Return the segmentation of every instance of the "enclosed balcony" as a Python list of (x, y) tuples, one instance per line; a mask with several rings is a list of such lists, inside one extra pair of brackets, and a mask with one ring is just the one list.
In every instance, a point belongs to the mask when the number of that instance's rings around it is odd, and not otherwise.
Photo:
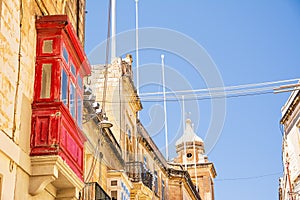
[[(85, 138), (81, 129), (82, 120), (83, 88), (83, 78), (90, 74), (91, 70), (85, 54), (81, 45), (66, 15), (57, 15), (53, 16), (45, 16), (36, 20), (37, 40), (34, 91), (34, 97), (32, 105), (32, 114), (31, 139), (30, 144), (31, 150), (30, 154), (35, 161), (35, 168), (39, 169), (38, 165), (44, 166), (48, 163), (43, 163), (48, 156), (56, 160), (62, 160), (65, 166), (58, 166), (60, 162), (56, 161), (46, 169), (50, 172), (53, 171), (52, 181), (59, 177), (56, 175), (62, 173), (66, 179), (73, 174), (83, 183), (83, 146)], [(44, 181), (42, 178), (44, 172), (35, 171), (31, 179), (36, 179), (36, 183)], [(57, 169), (70, 169), (70, 171), (64, 171), (56, 173)], [(53, 166), (53, 170), (49, 168)]]

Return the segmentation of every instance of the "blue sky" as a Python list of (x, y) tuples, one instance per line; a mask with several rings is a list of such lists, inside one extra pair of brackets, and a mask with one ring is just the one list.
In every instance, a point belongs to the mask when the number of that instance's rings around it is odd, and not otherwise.
[[(212, 1), (195, 0), (183, 1), (167, 0), (163, 1), (153, 0), (139, 0), (139, 28), (158, 27), (176, 31), (187, 36), (203, 47), (213, 61), (221, 76), (225, 86), (291, 79), (300, 77), (300, 2), (295, 0), (266, 0), (262, 1), (256, 0), (250, 1), (226, 0)], [(281, 152), (281, 134), (279, 128), (280, 110), (287, 99), (289, 93), (241, 97), (226, 99), (226, 118), (220, 137), (213, 149), (208, 154), (209, 158), (215, 165), (218, 175), (215, 182), (216, 199), (229, 200), (272, 200), (278, 198), (278, 179), (282, 171)], [(189, 61), (174, 53), (157, 49), (142, 49), (140, 53), (140, 65), (145, 67), (140, 74), (141, 78), (147, 76), (146, 72), (150, 67), (154, 73), (158, 73), (161, 60), (160, 55), (165, 53), (165, 63), (168, 68), (166, 78), (166, 85), (170, 86), (168, 90), (185, 89), (184, 86), (194, 89), (207, 88), (206, 79), (197, 73)], [(87, 0), (86, 40), (85, 47), (87, 55), (92, 54), (94, 48), (106, 39), (107, 29), (107, 10), (108, 0), (97, 1)], [(185, 102), (187, 112), (191, 111), (190, 117), (194, 121), (197, 134), (204, 139), (209, 126), (212, 114), (210, 100)], [(171, 158), (176, 156), (174, 141), (180, 136), (182, 115), (180, 111), (181, 102), (168, 102), (169, 153)], [(135, 0), (117, 1), (117, 33), (121, 33), (135, 28)], [(156, 130), (152, 123), (160, 127), (158, 121), (162, 120), (162, 102), (143, 102), (144, 108), (140, 116), (143, 123), (151, 130)], [(152, 76), (154, 84), (149, 84), (140, 89), (141, 92), (156, 92), (161, 90), (159, 74)], [(164, 153), (165, 148), (163, 131), (160, 131), (152, 137)], [(185, 83), (176, 86), (174, 78), (177, 74)], [(132, 54), (135, 60), (135, 53), (131, 50)], [(163, 39), (158, 37), (156, 41)], [(99, 56), (104, 58), (104, 54)]]

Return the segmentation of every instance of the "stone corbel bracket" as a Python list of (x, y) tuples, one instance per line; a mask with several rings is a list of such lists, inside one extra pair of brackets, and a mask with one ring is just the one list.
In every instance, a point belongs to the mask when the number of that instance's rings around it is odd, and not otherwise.
[[(60, 156), (54, 155), (52, 156), (35, 156), (31, 157), (31, 172), (29, 188), (29, 193), (34, 196), (44, 191), (47, 186), (51, 183), (56, 189), (57, 195), (61, 197), (61, 191), (68, 189), (68, 197), (75, 197), (79, 196), (79, 191), (83, 188), (84, 184), (76, 175), (68, 165), (64, 162)], [(70, 191), (73, 191), (72, 194), (70, 194)]]

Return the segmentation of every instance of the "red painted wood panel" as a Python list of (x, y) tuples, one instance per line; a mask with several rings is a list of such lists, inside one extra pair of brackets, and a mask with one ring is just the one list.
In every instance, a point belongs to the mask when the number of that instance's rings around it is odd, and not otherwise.
[[(85, 138), (79, 126), (76, 122), (77, 118), (71, 116), (68, 106), (63, 103), (61, 99), (61, 72), (63, 67), (68, 75), (68, 85), (72, 79), (77, 87), (75, 92), (82, 97), (83, 90), (77, 85), (76, 78), (85, 76), (91, 73), (90, 65), (81, 45), (71, 24), (66, 15), (59, 15), (57, 16), (44, 16), (36, 20), (37, 37), (36, 58), (36, 69), (34, 89), (34, 100), (32, 106), (32, 113), (31, 150), (30, 156), (51, 155), (58, 155), (62, 157), (78, 177), (83, 180), (83, 158), (84, 150), (83, 146)], [(42, 68), (43, 64), (51, 64), (52, 68), (51, 75), (51, 83), (50, 96), (45, 98), (41, 98), (42, 84)], [(76, 76), (72, 76), (70, 63), (71, 61), (76, 69)], [(66, 48), (68, 55), (68, 59), (66, 63), (63, 54), (63, 48)]]

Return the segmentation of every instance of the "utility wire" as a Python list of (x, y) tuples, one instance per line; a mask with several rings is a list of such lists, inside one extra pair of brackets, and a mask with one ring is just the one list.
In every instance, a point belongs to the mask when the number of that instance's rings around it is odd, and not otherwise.
[[(269, 91), (273, 93), (273, 88), (275, 87), (266, 87), (262, 88), (258, 88), (246, 89), (234, 91), (223, 91), (209, 93), (199, 94), (190, 94), (184, 95), (186, 99), (199, 99), (207, 97), (211, 98), (220, 97), (226, 97), (232, 95), (247, 94), (251, 95), (249, 94), (261, 93)], [(155, 100), (160, 100), (163, 98), (160, 96), (156, 96), (158, 97), (147, 97), (141, 98), (142, 101)], [(167, 99), (168, 100), (177, 99), (180, 97), (172, 95), (174, 96), (170, 96), (166, 97)]]
[[(273, 94), (296, 91), (300, 89), (299, 79), (288, 79), (286, 80), (282, 80), (270, 82), (266, 82), (250, 84), (213, 88), (200, 89), (188, 90), (172, 91), (166, 92), (165, 101), (182, 101), (182, 96), (184, 96), (186, 101), (203, 100), (211, 99), (228, 98), (232, 98), (246, 96), (252, 96), (259, 95), (275, 93)], [(133, 101), (139, 100), (142, 102), (164, 102), (164, 97), (162, 92), (153, 92), (151, 93), (141, 93), (140, 97), (132, 98), (128, 95), (127, 98), (131, 101), (122, 101), (102, 100), (106, 103), (127, 103)], [(126, 99), (126, 95), (124, 96)]]
[[(297, 79), (291, 79), (275, 81), (264, 82), (260, 83), (244, 84), (233, 86), (229, 86), (212, 88), (196, 89), (188, 90), (170, 91), (165, 93), (168, 94), (177, 94), (184, 95), (181, 93), (187, 93), (208, 92), (219, 91), (234, 90), (246, 88), (254, 88), (270, 85), (276, 85), (285, 83), (296, 82), (300, 80), (299, 78)], [(152, 92), (148, 93), (142, 93), (138, 96), (142, 97), (145, 96), (162, 95), (164, 93), (160, 92)], [(273, 87), (274, 89), (274, 86)]]
[[(212, 96), (202, 97), (196, 96), (193, 98), (189, 98), (185, 99), (185, 101), (189, 101), (202, 100), (219, 99), (226, 98), (234, 98), (248, 96), (254, 96), (268, 94), (274, 93), (270, 91), (268, 92), (263, 92), (248, 94), (242, 94), (229, 96), (223, 95), (225, 96)], [(157, 99), (147, 100), (141, 99), (141, 102), (160, 102), (163, 100)], [(182, 101), (182, 99), (180, 98), (176, 99), (166, 99), (166, 101)]]
[[(227, 96), (212, 96), (202, 97), (196, 96), (193, 98), (188, 98), (184, 100), (187, 101), (197, 101), (204, 100), (217, 99), (228, 98), (226, 99), (233, 98), (249, 96), (255, 96), (269, 94), (274, 94), (274, 92), (272, 91), (268, 91), (266, 92), (260, 92), (248, 94), (243, 94)], [(163, 102), (163, 100), (159, 98), (157, 99), (141, 99), (143, 98), (139, 99), (142, 102)], [(182, 101), (182, 97), (178, 97), (177, 99), (166, 99), (166, 101), (171, 102), (180, 102)], [(106, 103), (112, 103), (110, 104), (116, 103), (120, 103), (119, 101), (110, 101), (106, 100)], [(129, 100), (131, 101), (122, 101), (121, 103), (125, 103), (134, 102), (134, 100)], [(296, 91), (300, 90), (300, 89), (295, 89), (291, 91)]]
[(257, 179), (266, 177), (278, 175), (284, 173), (282, 172), (277, 172), (275, 173), (266, 174), (255, 176), (243, 177), (229, 178), (219, 179), (215, 179), (215, 181), (233, 181), (246, 180)]

